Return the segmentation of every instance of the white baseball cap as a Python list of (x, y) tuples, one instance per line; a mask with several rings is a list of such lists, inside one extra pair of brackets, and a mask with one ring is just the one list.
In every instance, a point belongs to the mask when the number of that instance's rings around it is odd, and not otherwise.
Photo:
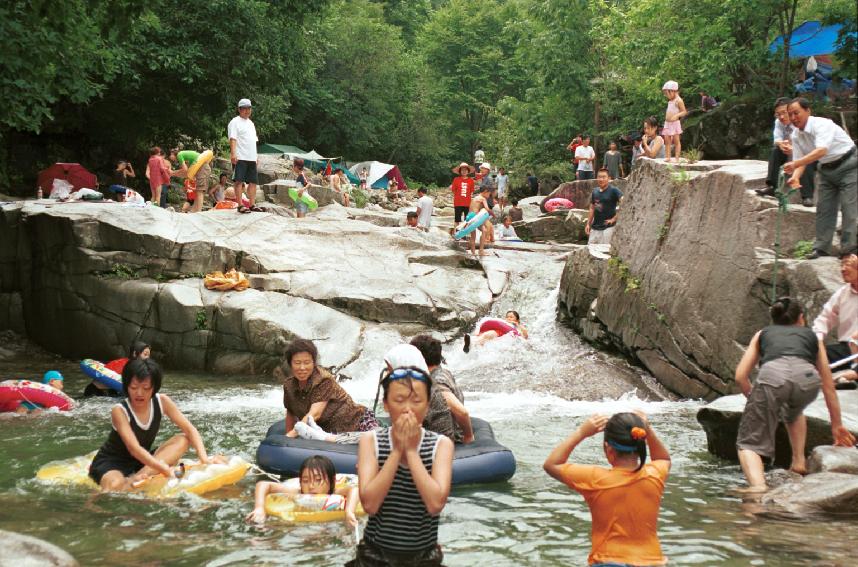
[(239, 100), (238, 104), (238, 108), (251, 107), (252, 107), (252, 105), (250, 99), (244, 98)]
[(482, 162), (480, 166), (480, 169), (486, 169), (490, 171), (491, 171), (492, 167), (490, 163), (486, 162)]
[(677, 82), (675, 81), (669, 80), (663, 85), (662, 90), (678, 91), (679, 90), (679, 86)]
[(422, 370), (428, 374), (428, 368), (420, 350), (411, 344), (403, 343), (392, 348), (385, 354), (384, 359), (392, 369), (413, 367)]

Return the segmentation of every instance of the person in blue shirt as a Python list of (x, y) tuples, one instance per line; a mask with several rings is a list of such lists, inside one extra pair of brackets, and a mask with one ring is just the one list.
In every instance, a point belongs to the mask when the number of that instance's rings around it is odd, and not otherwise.
[(587, 223), (585, 227), (585, 232), (588, 236), (588, 244), (609, 244), (617, 219), (619, 208), (619, 204), (623, 196), (622, 192), (610, 183), (611, 179), (607, 169), (603, 168), (598, 171), (597, 179), (598, 187), (593, 190)]
[[(43, 375), (42, 383), (61, 391), (64, 389), (64, 378), (61, 373), (55, 370), (50, 370)], [(15, 412), (20, 414), (39, 411), (45, 408), (39, 404), (31, 403), (33, 402), (22, 401)]]

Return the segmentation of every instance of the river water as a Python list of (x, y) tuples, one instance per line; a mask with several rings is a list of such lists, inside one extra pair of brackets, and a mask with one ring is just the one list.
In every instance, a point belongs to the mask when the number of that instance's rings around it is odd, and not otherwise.
[[(494, 307), (495, 315), (515, 307), (532, 334), (529, 342), (501, 339), (465, 356), (459, 340), (445, 346), (445, 360), (463, 387), (471, 413), (492, 423), (499, 441), (513, 450), (519, 466), (511, 482), (454, 489), (444, 511), (439, 535), (448, 566), (585, 565), (589, 549), (589, 512), (582, 498), (547, 476), (540, 465), (553, 446), (591, 413), (610, 413), (638, 408), (647, 412), (671, 452), (673, 464), (662, 507), (658, 532), (665, 552), (673, 565), (855, 565), (857, 556), (855, 520), (803, 520), (750, 513), (732, 491), (742, 483), (739, 467), (708, 455), (704, 433), (694, 418), (700, 402), (666, 400), (643, 372), (593, 350), (555, 320), (556, 287), (562, 267), (561, 257), (514, 252), (501, 252), (514, 271), (511, 286)], [(354, 533), (339, 524), (286, 526), (271, 519), (265, 527), (249, 526), (242, 519), (252, 506), (253, 477), (205, 498), (190, 496), (167, 502), (154, 502), (124, 495), (99, 495), (86, 490), (44, 487), (32, 479), (40, 466), (49, 461), (80, 455), (99, 447), (108, 432), (111, 400), (89, 399), (70, 413), (49, 412), (37, 418), (0, 417), (0, 529), (30, 534), (61, 546), (85, 565), (336, 565), (353, 556)], [(164, 389), (199, 429), (211, 453), (238, 454), (251, 462), (266, 427), (283, 415), (281, 390), (271, 379), (246, 376), (223, 377), (167, 372)], [(400, 339), (396, 329), (379, 327), (367, 334), (364, 356), (343, 371), (353, 378), (343, 384), (356, 399), (371, 405), (382, 353)], [(52, 366), (65, 373), (67, 392), (80, 393), (87, 382), (74, 363), (40, 354), (25, 354), (0, 363), (0, 378), (34, 377)], [(605, 464), (600, 441), (592, 439), (579, 446), (574, 456), (582, 462)]]

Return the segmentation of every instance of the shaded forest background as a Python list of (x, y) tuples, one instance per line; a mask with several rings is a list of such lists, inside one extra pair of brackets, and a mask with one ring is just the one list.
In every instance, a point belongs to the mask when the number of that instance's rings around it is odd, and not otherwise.
[[(795, 69), (766, 48), (773, 38), (809, 19), (846, 23), (846, 30), (856, 30), (856, 6), (853, 0), (368, 0), (186, 0), (180, 4), (170, 1), (8, 0), (0, 5), (0, 35), (6, 40), (0, 64), (0, 95), (6, 102), (0, 111), (0, 191), (30, 194), (38, 169), (56, 161), (77, 161), (100, 173), (108, 172), (118, 158), (143, 165), (150, 145), (226, 148), (226, 126), (240, 97), (251, 98), (260, 141), (291, 144), (355, 161), (373, 159), (398, 164), (407, 177), (427, 183), (448, 181), (451, 164), (471, 159), (476, 144), (481, 142), (490, 161), (509, 167), (520, 177), (528, 167), (546, 173), (568, 167), (567, 143), (577, 132), (591, 132), (603, 142), (638, 128), (645, 115), (663, 116), (665, 102), (659, 88), (668, 78), (680, 82), (687, 105), (696, 107), (700, 88), (726, 103), (737, 100), (765, 105), (788, 90)], [(838, 54), (855, 78), (855, 42), (846, 40)]]

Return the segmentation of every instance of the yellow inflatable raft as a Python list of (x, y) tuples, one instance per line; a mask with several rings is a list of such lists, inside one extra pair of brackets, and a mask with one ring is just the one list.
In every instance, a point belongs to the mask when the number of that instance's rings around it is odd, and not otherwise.
[[(203, 465), (195, 461), (185, 461), (185, 472), (182, 478), (169, 479), (161, 475), (152, 477), (140, 483), (132, 490), (152, 498), (167, 498), (176, 496), (181, 493), (189, 493), (199, 495), (214, 491), (224, 486), (234, 484), (243, 478), (251, 465), (237, 455), (229, 458), (227, 464), (213, 464)], [(92, 488), (98, 487), (88, 475), (89, 467), (95, 454), (93, 453), (65, 460), (51, 462), (43, 466), (36, 474), (37, 480), (52, 484), (86, 486)]]
[(191, 179), (195, 178), (200, 168), (211, 161), (213, 158), (213, 152), (210, 150), (204, 150), (199, 156), (195, 162), (188, 168), (187, 177)]
[[(337, 494), (328, 495), (275, 493), (267, 495), (265, 503), (266, 514), (290, 523), (344, 521), (345, 517), (346, 498)], [(357, 486), (357, 475), (337, 474), (337, 489)], [(300, 482), (298, 478), (292, 478), (283, 483), (288, 487), (300, 490)], [(359, 516), (366, 514), (359, 501), (355, 514)]]

